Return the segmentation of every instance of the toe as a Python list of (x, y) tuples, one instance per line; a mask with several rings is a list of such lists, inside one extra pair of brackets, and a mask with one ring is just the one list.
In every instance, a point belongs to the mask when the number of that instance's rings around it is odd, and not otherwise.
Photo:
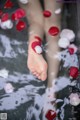
[(47, 73), (46, 72), (42, 72), (41, 76), (41, 80), (44, 81), (45, 81), (47, 77)]
[(34, 75), (38, 78), (39, 77), (39, 73), (35, 71), (31, 73), (33, 73), (33, 75)]
[(37, 74), (33, 73), (31, 73), (35, 76)]
[(40, 75), (38, 78), (39, 79), (41, 79)]
[(36, 75), (37, 79), (39, 76), (37, 73)]
[(40, 73), (36, 71), (35, 73), (34, 71), (35, 76), (39, 79), (40, 79)]
[(40, 74), (38, 75), (38, 79), (41, 79)]
[(40, 76), (39, 73), (36, 73), (36, 76), (39, 77)]
[(36, 69), (32, 68), (29, 70), (33, 73), (36, 71), (34, 70)]
[(32, 73), (36, 72), (34, 71), (36, 70), (31, 70)]
[(34, 72), (31, 73), (36, 74), (35, 70)]
[(47, 69), (48, 67), (46, 63), (43, 67), (41, 74), (41, 76), (40, 76), (42, 81), (45, 81), (47, 78)]

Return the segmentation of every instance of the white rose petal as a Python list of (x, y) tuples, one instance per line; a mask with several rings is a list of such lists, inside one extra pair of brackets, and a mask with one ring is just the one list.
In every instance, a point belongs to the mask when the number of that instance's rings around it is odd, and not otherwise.
[(0, 77), (7, 78), (8, 77), (8, 73), (9, 73), (6, 69), (2, 69), (1, 71), (0, 69)]
[(1, 28), (5, 30), (6, 28), (7, 30), (6, 23), (6, 22), (1, 22)]
[(14, 89), (14, 88), (11, 83), (7, 83), (4, 87), (5, 92), (8, 93), (12, 93)]
[(36, 53), (40, 54), (41, 52), (42, 54), (42, 48), (40, 46), (36, 46), (35, 49)]
[(60, 14), (61, 12), (61, 8), (57, 8), (59, 9), (55, 10), (55, 14)]
[(1, 22), (1, 28), (4, 29), (11, 29), (13, 26), (13, 24), (11, 20), (6, 20), (8, 21)]
[(62, 38), (66, 38), (71, 42), (73, 42), (75, 38), (75, 34), (72, 30), (68, 29), (63, 29), (60, 34), (61, 39)]
[(66, 38), (60, 38), (58, 42), (59, 47), (63, 48), (67, 48), (68, 47), (70, 43), (68, 39)]
[(13, 24), (11, 20), (7, 20), (6, 22), (6, 26), (9, 30), (10, 29), (13, 27)]
[(76, 106), (80, 104), (80, 102), (79, 95), (77, 93), (73, 93), (69, 96), (70, 100), (70, 104), (74, 106)]
[(22, 4), (26, 4), (30, 1), (27, 0), (19, 0)]

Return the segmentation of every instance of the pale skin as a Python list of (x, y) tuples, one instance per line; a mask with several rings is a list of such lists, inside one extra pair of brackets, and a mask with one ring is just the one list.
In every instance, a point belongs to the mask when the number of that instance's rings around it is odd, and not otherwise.
[[(34, 75), (39, 79), (41, 79), (43, 81), (47, 79), (48, 77), (48, 87), (51, 87), (52, 86), (52, 82), (57, 76), (59, 65), (59, 60), (54, 57), (53, 58), (51, 57), (52, 55), (55, 56), (57, 52), (61, 51), (60, 50), (58, 46), (58, 43), (59, 35), (58, 35), (54, 37), (51, 36), (48, 32), (48, 31), (51, 26), (55, 26), (59, 28), (60, 30), (61, 26), (59, 25), (61, 25), (60, 21), (61, 15), (55, 15), (54, 11), (59, 8), (61, 8), (61, 4), (60, 3), (56, 3), (56, 0), (44, 0), (45, 11), (46, 10), (50, 10), (52, 14), (51, 17), (47, 18), (46, 19), (43, 15), (43, 11), (40, 4), (39, 0), (29, 0), (29, 3), (25, 5), (24, 5), (20, 3), (19, 3), (21, 8), (25, 9), (28, 20), (30, 25), (29, 30), (29, 41), (28, 52), (28, 56), (27, 65), (29, 69), (33, 74)], [(32, 50), (31, 45), (33, 41), (37, 41), (37, 40), (34, 36), (36, 35), (40, 37), (43, 41), (43, 37), (44, 33), (46, 36), (46, 40), (48, 43), (47, 48), (45, 48), (49, 51), (46, 53), (47, 63), (46, 61), (43, 57), (43, 55), (42, 54), (38, 54)], [(53, 75), (50, 74), (53, 73)]]

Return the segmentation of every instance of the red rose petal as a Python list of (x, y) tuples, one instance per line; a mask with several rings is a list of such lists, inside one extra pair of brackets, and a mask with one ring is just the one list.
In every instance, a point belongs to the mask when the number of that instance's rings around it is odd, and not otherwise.
[(17, 18), (17, 17), (15, 13), (13, 13), (11, 17), (11, 18), (13, 21), (18, 19)]
[(76, 79), (78, 76), (79, 71), (77, 67), (71, 67), (69, 73), (70, 77), (73, 77), (71, 78)]
[(36, 52), (35, 49), (36, 46), (41, 46), (41, 43), (36, 41), (34, 42), (33, 42), (31, 46), (34, 51)]
[(55, 111), (51, 110), (49, 110), (46, 115), (45, 117), (49, 120), (54, 120), (56, 117), (57, 116)]
[(68, 48), (68, 50), (71, 55), (74, 54), (74, 49), (72, 48)]
[(4, 6), (4, 8), (9, 8), (13, 7), (14, 3), (13, 5), (13, 2), (10, 1), (12, 0), (7, 0)]
[(42, 40), (39, 36), (35, 36), (36, 39), (40, 42), (42, 42)]
[(55, 36), (59, 34), (59, 30), (58, 27), (54, 26), (53, 26), (48, 30), (50, 31), (48, 31), (51, 36)]
[(0, 10), (0, 18), (2, 16), (3, 12), (4, 11)]
[(9, 14), (8, 13), (4, 13), (2, 16), (1, 21), (4, 22), (8, 20), (9, 18)]
[(19, 19), (26, 16), (26, 14), (24, 10), (20, 8), (16, 10), (16, 12), (18, 19)]
[(26, 14), (24, 10), (20, 8), (16, 10), (14, 14), (13, 12), (11, 19), (12, 17), (12, 20), (17, 20), (22, 18), (26, 16)]
[(16, 24), (16, 29), (19, 31), (21, 31), (26, 28), (26, 23), (23, 21), (19, 21), (17, 25)]
[(51, 16), (51, 12), (47, 10), (43, 11), (44, 18), (45, 17), (50, 17)]

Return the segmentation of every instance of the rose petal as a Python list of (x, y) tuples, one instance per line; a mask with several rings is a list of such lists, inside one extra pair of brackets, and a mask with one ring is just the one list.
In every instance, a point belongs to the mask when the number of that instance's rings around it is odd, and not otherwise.
[(1, 28), (4, 29), (11, 29), (13, 26), (13, 24), (11, 20), (8, 20), (4, 22), (1, 22)]
[(60, 14), (61, 12), (61, 8), (59, 8), (55, 10), (55, 14)]
[(42, 53), (42, 49), (40, 45), (39, 47), (38, 44), (35, 48), (36, 53), (41, 54)]
[(70, 44), (68, 50), (71, 55), (77, 52), (78, 49), (76, 45), (72, 44)]
[[(41, 44), (41, 42), (38, 42), (36, 41), (32, 43), (31, 46), (34, 51), (39, 54), (42, 53)], [(39, 48), (36, 48), (37, 47)]]
[(26, 4), (30, 1), (27, 0), (19, 0), (22, 4)]
[(26, 16), (26, 14), (24, 10), (20, 8), (18, 9), (13, 13), (11, 18), (13, 19), (11, 20), (18, 20)]
[(68, 47), (70, 43), (68, 39), (66, 38), (60, 38), (58, 42), (59, 47), (64, 48), (64, 49)]
[(3, 15), (3, 11), (1, 9), (0, 12), (0, 17)]
[(39, 36), (35, 36), (36, 39), (40, 42), (42, 42), (42, 40)]
[(57, 115), (55, 111), (51, 110), (49, 110), (46, 115), (46, 118), (49, 120), (54, 120), (55, 119)]
[(74, 106), (76, 106), (80, 104), (80, 99), (78, 94), (76, 93), (71, 93), (70, 97), (69, 95), (70, 100), (70, 104)]
[(45, 17), (50, 17), (51, 16), (51, 12), (47, 10), (43, 11), (44, 18)]
[(74, 54), (74, 49), (72, 48), (68, 48), (68, 50), (71, 55)]
[(26, 28), (26, 23), (23, 21), (19, 21), (17, 25), (16, 24), (16, 29), (19, 31), (21, 31)]
[(10, 1), (12, 0), (7, 0), (4, 6), (4, 8), (12, 8), (14, 4), (12, 4), (14, 3)]
[(78, 77), (79, 69), (76, 67), (73, 66), (71, 67), (70, 68), (69, 74), (71, 78), (72, 77), (74, 79), (76, 79)]
[(1, 22), (4, 22), (8, 20), (9, 18), (9, 14), (7, 13), (5, 13), (2, 15)]
[(13, 13), (11, 17), (12, 20), (15, 21), (13, 20), (18, 20), (17, 15), (18, 14)]
[(50, 27), (49, 31), (48, 31), (51, 36), (55, 36), (59, 34), (59, 30), (58, 27), (54, 26)]
[(11, 20), (7, 20), (6, 23), (6, 25), (7, 29), (11, 29), (13, 26), (13, 24)]
[(6, 22), (1, 22), (1, 28), (5, 30), (7, 29), (7, 27), (5, 23)]
[(0, 20), (0, 28), (1, 26), (1, 18)]

